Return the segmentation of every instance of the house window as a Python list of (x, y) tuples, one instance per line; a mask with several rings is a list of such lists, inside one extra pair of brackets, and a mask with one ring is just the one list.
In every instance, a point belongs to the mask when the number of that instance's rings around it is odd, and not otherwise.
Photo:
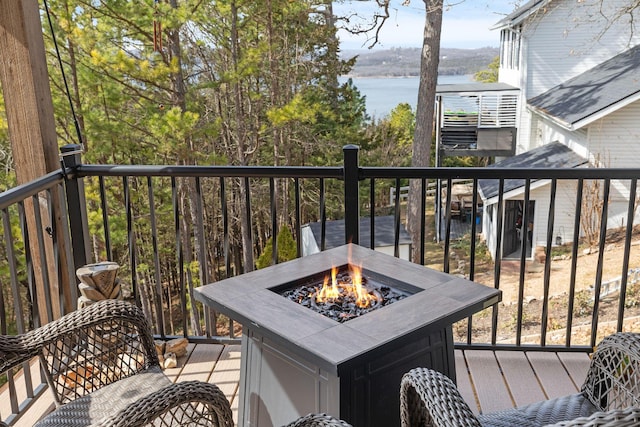
[(521, 39), (519, 28), (517, 29), (510, 28), (502, 30), (501, 34), (500, 55), (500, 67), (508, 69), (519, 69), (519, 59)]

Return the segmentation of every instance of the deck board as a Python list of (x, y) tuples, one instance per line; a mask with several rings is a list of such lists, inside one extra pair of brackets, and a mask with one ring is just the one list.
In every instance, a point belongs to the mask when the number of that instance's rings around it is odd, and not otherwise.
[(558, 353), (558, 356), (578, 389), (582, 386), (588, 372), (591, 360), (589, 356), (585, 353)]
[(191, 353), (187, 363), (182, 370), (178, 378), (178, 382), (191, 380), (208, 381), (224, 349), (224, 345), (209, 344), (211, 345), (198, 345)]
[[(516, 352), (481, 350), (457, 350), (455, 354), (456, 358), (456, 372), (458, 388), (474, 413), (495, 411), (544, 399), (546, 394), (551, 396), (574, 393), (583, 382), (589, 363), (589, 357), (583, 353)], [(165, 374), (175, 381), (198, 379), (217, 384), (231, 403), (234, 419), (237, 423), (238, 414), (240, 365), (240, 345), (189, 344), (187, 356), (180, 357), (178, 367), (165, 370)], [(53, 400), (47, 390), (33, 404), (30, 410), (13, 424), (17, 426), (31, 425), (45, 413), (53, 408)], [(0, 408), (7, 405), (8, 400), (0, 389)], [(34, 380), (40, 379), (34, 366)]]
[(497, 351), (496, 356), (503, 372), (504, 378), (516, 406), (522, 406), (545, 399), (545, 395), (539, 387), (537, 377), (524, 352)]
[(234, 422), (237, 423), (238, 411), (238, 393), (240, 365), (240, 345), (229, 345), (224, 347), (209, 381), (219, 387), (229, 401), (232, 409)]
[(538, 352), (529, 352), (527, 356), (537, 373), (538, 378), (548, 399), (551, 399), (565, 395), (576, 393), (578, 391), (567, 371), (556, 353)]
[(480, 412), (479, 404), (474, 390), (464, 354), (464, 352), (460, 350), (455, 350), (456, 385), (461, 395), (468, 404), (474, 413), (477, 414)]
[(485, 350), (480, 351), (466, 352), (465, 356), (469, 367), (471, 379), (476, 389), (483, 391), (477, 393), (480, 405), (480, 409), (482, 413), (492, 412), (513, 407), (513, 402), (502, 376), (500, 368), (493, 351)]

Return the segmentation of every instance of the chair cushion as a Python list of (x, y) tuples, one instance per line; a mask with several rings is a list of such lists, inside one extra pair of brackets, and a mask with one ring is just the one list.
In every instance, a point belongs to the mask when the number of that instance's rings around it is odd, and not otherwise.
[(583, 395), (579, 393), (539, 402), (509, 410), (480, 415), (479, 414), (478, 418), (483, 427), (509, 427), (513, 426), (532, 427), (538, 427), (557, 423), (561, 421), (571, 420), (576, 418), (589, 416), (599, 410)]
[(119, 380), (87, 395), (77, 399), (58, 408), (37, 423), (34, 427), (91, 426), (98, 424), (103, 418), (113, 415), (132, 403), (147, 395), (163, 388), (172, 383), (157, 365), (145, 371), (124, 379)]

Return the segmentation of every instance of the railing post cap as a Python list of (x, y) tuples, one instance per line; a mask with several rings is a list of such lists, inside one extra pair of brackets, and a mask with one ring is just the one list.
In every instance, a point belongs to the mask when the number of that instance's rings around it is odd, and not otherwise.
[(359, 150), (359, 146), (354, 144), (348, 144), (344, 146), (343, 145), (343, 150)]
[(68, 144), (61, 147), (60, 146), (60, 151), (63, 153), (71, 152), (75, 151), (79, 151), (81, 149), (81, 145), (77, 144)]

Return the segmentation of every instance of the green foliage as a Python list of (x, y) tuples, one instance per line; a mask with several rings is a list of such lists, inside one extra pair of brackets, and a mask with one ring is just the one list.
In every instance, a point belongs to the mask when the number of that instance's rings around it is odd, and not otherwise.
[(474, 74), (474, 80), (479, 82), (486, 83), (498, 82), (498, 77), (499, 71), (500, 59), (497, 55), (489, 65), (487, 69), (481, 70)]
[(414, 130), (415, 128), (415, 114), (409, 104), (405, 103), (400, 103), (392, 110), (389, 115), (367, 126), (364, 140), (361, 145), (362, 151), (361, 160), (361, 164), (369, 166), (409, 166), (411, 161), (411, 154)]
[[(278, 261), (279, 263), (295, 259), (297, 256), (297, 248), (289, 227), (285, 226), (279, 232), (277, 238)], [(272, 238), (269, 238), (262, 253), (258, 258), (256, 262), (257, 269), (261, 269), (272, 265), (273, 257)]]

